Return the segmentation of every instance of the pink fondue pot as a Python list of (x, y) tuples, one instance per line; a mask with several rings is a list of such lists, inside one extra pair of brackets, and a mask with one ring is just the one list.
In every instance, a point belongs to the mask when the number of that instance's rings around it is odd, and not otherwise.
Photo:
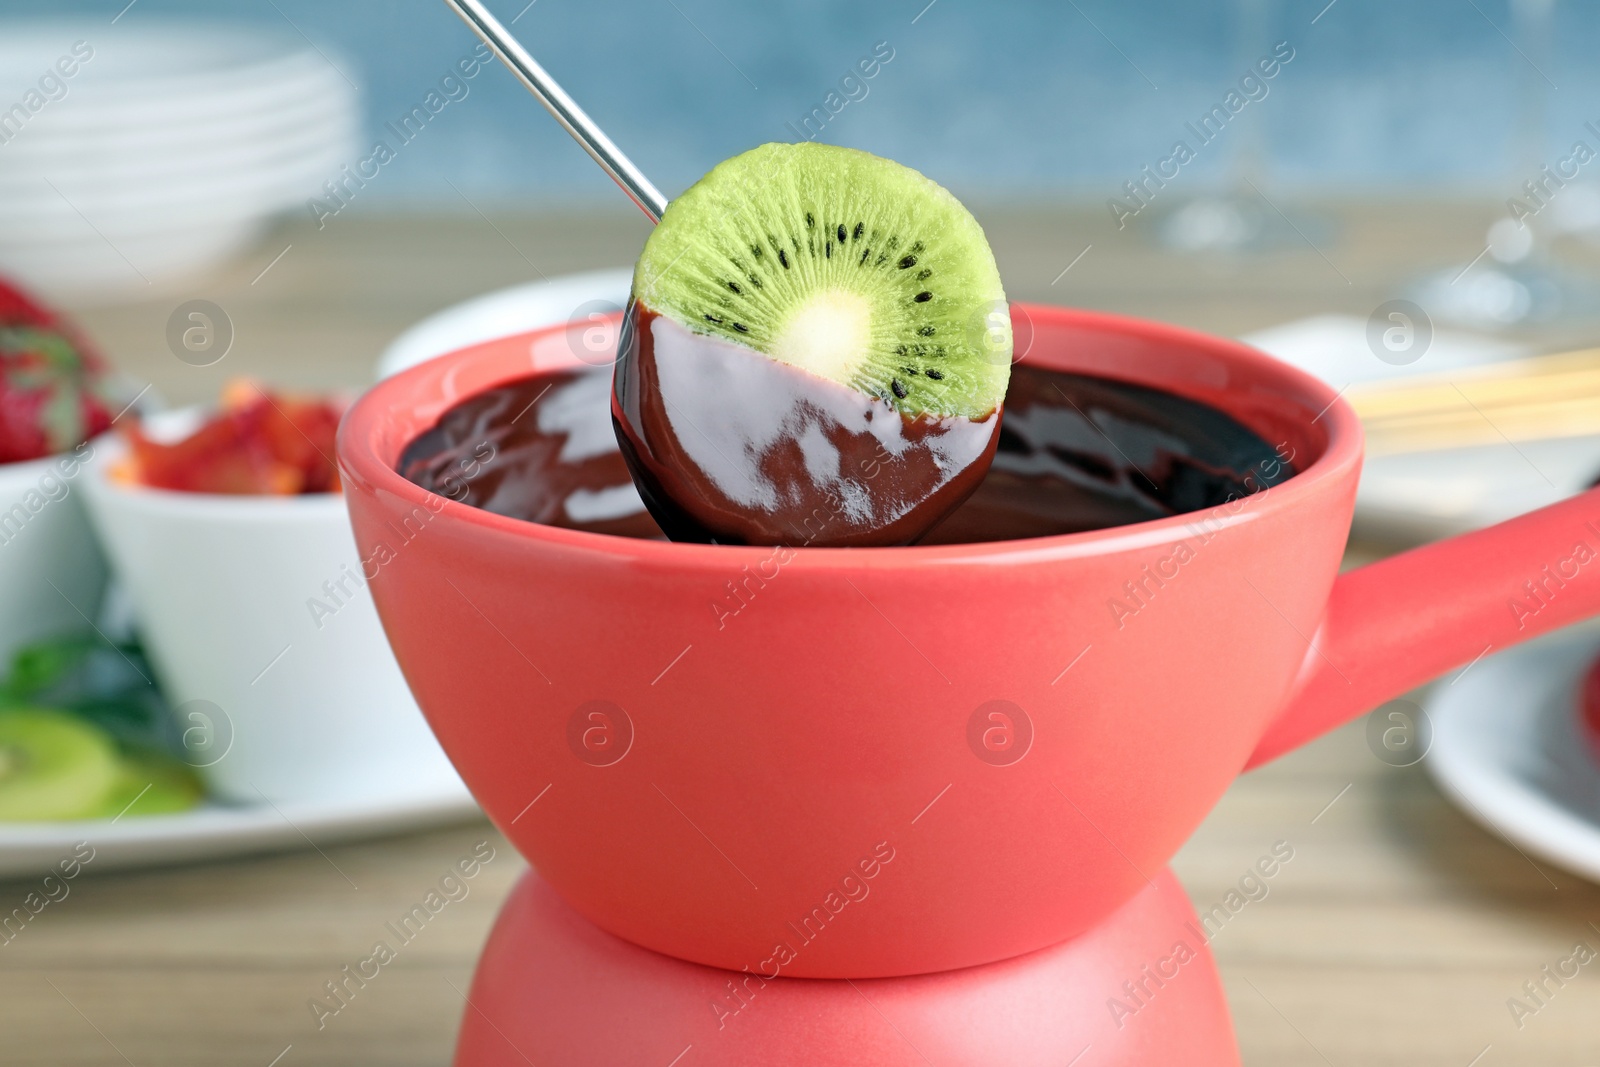
[[(1600, 610), (1600, 576), (1587, 569), (1564, 580), (1533, 614), (1510, 605), (1545, 567), (1599, 542), (1600, 498), (1592, 492), (1507, 523), (1339, 575), (1361, 460), (1361, 429), (1351, 408), (1323, 383), (1238, 343), (1149, 322), (1060, 308), (1025, 307), (1034, 335), (1027, 362), (1157, 387), (1223, 410), (1291, 458), (1298, 473), (1281, 484), (1210, 510), (1090, 532), (1004, 542), (875, 549), (796, 549), (733, 626), (720, 627), (712, 605), (729, 581), (768, 562), (773, 550), (628, 539), (513, 520), (434, 496), (394, 473), (400, 451), (457, 401), (513, 379), (579, 364), (561, 327), (491, 342), (428, 362), (378, 384), (349, 410), (338, 441), (348, 503), (379, 611), (407, 679), (446, 751), (492, 819), (538, 870), (504, 918), (536, 945), (570, 927), (552, 893), (609, 935), (682, 960), (775, 979), (903, 977), (1012, 960), (1097, 930), (1165, 881), (1164, 866), (1236, 776), (1453, 667)], [(594, 932), (561, 946), (539, 989), (577, 967), (588, 979), (635, 958)], [(712, 981), (675, 962), (650, 973)], [(486, 975), (526, 965), (489, 954)], [(848, 1003), (847, 984), (814, 1004)]]

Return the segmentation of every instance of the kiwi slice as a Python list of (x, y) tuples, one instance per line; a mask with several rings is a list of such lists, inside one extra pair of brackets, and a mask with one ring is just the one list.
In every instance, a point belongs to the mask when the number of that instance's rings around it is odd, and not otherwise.
[(113, 818), (177, 813), (188, 810), (199, 804), (204, 794), (203, 785), (190, 767), (163, 753), (145, 749), (134, 749), (125, 753), (120, 761), (116, 781), (101, 809), (95, 813), (96, 817)]
[(669, 205), (637, 264), (633, 285), (635, 300), (695, 332), (726, 339), (878, 398), (906, 416), (985, 418), (1002, 403), (1009, 376), (1012, 339), (1004, 292), (991, 250), (978, 223), (952, 194), (915, 170), (865, 152), (810, 142), (763, 145), (721, 163)]
[(0, 821), (37, 821), (88, 818), (99, 814), (117, 784), (120, 766), (114, 741), (100, 729), (68, 713), (36, 708), (11, 708), (0, 711)]

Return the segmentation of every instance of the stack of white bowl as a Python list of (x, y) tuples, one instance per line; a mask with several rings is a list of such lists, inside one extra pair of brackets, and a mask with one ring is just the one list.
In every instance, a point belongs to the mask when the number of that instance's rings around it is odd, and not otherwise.
[(129, 24), (94, 29), (62, 23), (0, 23), (0, 270), (60, 301), (82, 302), (169, 290), (250, 245), (275, 214), (305, 207), (352, 157), (358, 125), (357, 91), (332, 58), (296, 35), (237, 25)]

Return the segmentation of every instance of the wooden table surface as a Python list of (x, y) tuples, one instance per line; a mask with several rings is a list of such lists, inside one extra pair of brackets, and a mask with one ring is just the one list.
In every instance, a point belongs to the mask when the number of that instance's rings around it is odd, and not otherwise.
[[(1600, 889), (1523, 856), (1448, 805), (1420, 767), (1393, 769), (1369, 752), (1359, 722), (1237, 782), (1174, 863), (1195, 904), (1209, 909), (1280, 839), (1296, 850), (1265, 899), (1242, 910), (1214, 941), (1247, 1065), (1569, 1067), (1600, 1064), (1600, 967), (1589, 967), (1519, 1029), (1506, 1001), (1581, 941), (1600, 949)], [(524, 864), (485, 821), (387, 840), (172, 869), (84, 876), (0, 952), (0, 1063), (33, 1065), (440, 1065), (448, 1061), (474, 962), (496, 911)], [(384, 343), (420, 316), (491, 288), (580, 269), (630, 263), (645, 232), (642, 218), (576, 211), (538, 217), (336, 218), (322, 232), (303, 222), (281, 226), (247, 259), (203, 284), (120, 307), (84, 311), (83, 321), (125, 369), (175, 403), (207, 399), (234, 373), (313, 387), (360, 385)], [(1464, 264), (1479, 252), (1492, 206), (1417, 204), (1327, 208), (1341, 226), (1336, 240), (1245, 258), (1196, 258), (1163, 253), (1137, 233), (1108, 237), (1100, 209), (1008, 209), (982, 212), (1013, 297), (1091, 305), (1235, 333), (1327, 309), (1366, 315), (1421, 268)], [(498, 850), (463, 901), (449, 905), (351, 1004), (319, 1030), (307, 1002), (340, 967), (367, 954), (389, 920), (409, 909), (449, 865), (485, 840)], [(164, 325), (174, 306), (200, 296), (226, 309), (237, 331), (233, 351), (214, 368), (190, 368), (167, 351)], [(0, 884), (0, 904), (7, 911), (34, 887), (27, 879)], [(1376, 546), (1354, 546), (1352, 557), (1371, 558)], [(1088, 244), (1094, 245), (1069, 273), (1058, 275)]]

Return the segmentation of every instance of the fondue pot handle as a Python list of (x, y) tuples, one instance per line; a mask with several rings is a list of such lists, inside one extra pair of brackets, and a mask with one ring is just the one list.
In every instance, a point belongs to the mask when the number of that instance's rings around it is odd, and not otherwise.
[(1422, 683), (1490, 653), (1600, 613), (1600, 489), (1593, 490), (1488, 528), (1412, 550), (1340, 575), (1336, 581), (1322, 621), (1289, 696), (1286, 708), (1270, 726), (1247, 764), (1247, 770), (1275, 758)]

